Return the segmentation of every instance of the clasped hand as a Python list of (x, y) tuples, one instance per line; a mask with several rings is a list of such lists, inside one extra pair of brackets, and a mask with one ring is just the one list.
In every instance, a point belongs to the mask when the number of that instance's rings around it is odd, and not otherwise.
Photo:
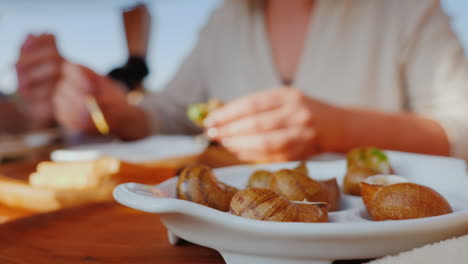
[(229, 150), (237, 155), (240, 159), (248, 161), (263, 161), (268, 162), (305, 159), (310, 156), (325, 151), (332, 151), (333, 146), (340, 142), (343, 131), (341, 119), (343, 110), (311, 98), (296, 88), (288, 87), (282, 87), (261, 92), (234, 100), (209, 115), (205, 121), (206, 133), (208, 137), (219, 142)]

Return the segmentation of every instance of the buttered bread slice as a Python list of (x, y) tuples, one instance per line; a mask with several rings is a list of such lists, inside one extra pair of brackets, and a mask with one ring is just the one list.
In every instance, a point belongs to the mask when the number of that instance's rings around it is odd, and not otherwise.
[(47, 188), (43, 188), (29, 185), (27, 182), (0, 176), (0, 203), (13, 208), (19, 208), (34, 212), (46, 212), (81, 204), (111, 200), (112, 191), (114, 186), (108, 185), (102, 185), (98, 188), (83, 190), (56, 190)]
[(57, 189), (90, 189), (97, 188), (104, 184), (116, 184), (124, 182), (135, 182), (149, 184), (155, 184), (160, 182), (175, 175), (177, 168), (173, 167), (154, 166), (146, 164), (137, 164), (124, 162), (114, 158), (101, 158), (94, 161), (76, 162), (41, 162), (37, 167), (36, 171), (30, 175), (29, 182), (32, 186)]

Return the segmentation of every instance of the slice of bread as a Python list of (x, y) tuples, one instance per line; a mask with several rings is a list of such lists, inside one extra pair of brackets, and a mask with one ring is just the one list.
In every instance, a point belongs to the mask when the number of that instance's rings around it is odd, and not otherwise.
[(97, 188), (77, 190), (58, 190), (47, 188), (43, 188), (29, 185), (27, 182), (13, 179), (6, 177), (0, 176), (0, 203), (10, 207), (36, 212), (44, 212), (51, 211), (66, 207), (92, 202), (108, 201), (112, 199), (112, 191), (114, 186), (109, 184), (104, 184)]
[(32, 186), (39, 187), (57, 189), (90, 189), (97, 188), (104, 184), (118, 184), (124, 182), (135, 182), (149, 184), (155, 184), (165, 180), (175, 175), (177, 171), (177, 167), (164, 167), (159, 165), (143, 164), (135, 164), (121, 161), (114, 158), (102, 158), (94, 161), (78, 162), (65, 162), (61, 163), (53, 162), (41, 162), (37, 167), (36, 171), (30, 175), (29, 181)]
[(0, 176), (0, 204), (10, 207), (33, 212), (44, 212), (51, 211), (66, 207), (93, 202), (111, 201), (113, 188), (119, 183), (128, 182), (134, 182), (148, 184), (156, 184), (176, 175), (177, 171), (182, 165), (193, 162), (192, 157), (169, 162), (159, 162), (139, 164), (124, 162), (114, 158), (105, 157), (93, 161), (79, 162), (42, 162), (38, 164), (36, 171), (30, 175), (29, 182), (22, 181)]

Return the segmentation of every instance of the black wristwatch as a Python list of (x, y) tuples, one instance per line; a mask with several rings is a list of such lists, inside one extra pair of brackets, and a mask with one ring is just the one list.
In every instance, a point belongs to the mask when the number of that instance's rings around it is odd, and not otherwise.
[(121, 82), (127, 87), (129, 91), (133, 90), (140, 85), (143, 80), (149, 73), (149, 70), (145, 58), (137, 56), (130, 56), (126, 64), (121, 67), (112, 70), (108, 75), (111, 78)]

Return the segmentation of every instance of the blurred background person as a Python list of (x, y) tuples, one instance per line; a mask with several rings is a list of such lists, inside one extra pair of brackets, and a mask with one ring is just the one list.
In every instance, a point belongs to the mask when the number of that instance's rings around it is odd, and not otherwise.
[[(51, 34), (29, 34), (21, 46), (16, 66), (18, 89), (18, 93), (23, 105), (24, 114), (27, 129), (38, 129), (51, 127), (56, 125), (54, 114), (54, 107), (52, 103), (52, 98), (59, 79), (62, 73), (62, 64), (64, 60), (57, 47), (55, 36)], [(149, 72), (146, 61), (150, 30), (150, 15), (145, 5), (141, 4), (123, 11), (122, 15), (125, 32), (128, 54), (128, 59), (126, 64), (111, 71), (108, 76), (122, 84), (122, 89), (127, 91), (137, 90), (141, 90), (141, 83)], [(23, 122), (18, 121), (10, 125), (16, 127), (15, 124)]]
[(150, 73), (146, 62), (151, 26), (151, 16), (146, 6), (141, 4), (126, 10), (122, 14), (126, 39), (128, 55), (127, 63), (121, 67), (115, 69), (110, 72), (109, 76), (114, 79), (123, 82), (128, 90), (143, 89), (141, 85), (144, 78)]
[(30, 123), (29, 127), (33, 129), (37, 128), (52, 127), (55, 123), (54, 112), (54, 108), (52, 104), (52, 97), (61, 74), (61, 66), (63, 59), (59, 53), (54, 36), (49, 34), (44, 34), (40, 35), (28, 35), (20, 49), (20, 54), (16, 64), (16, 68), (18, 81), (18, 93), (21, 98), (28, 116), (30, 117), (29, 121)]
[(208, 134), (245, 160), (271, 160), (300, 159), (322, 152), (345, 152), (357, 146), (373, 145), (381, 148), (468, 158), (468, 103), (468, 66), (459, 41), (450, 28), (449, 18), (442, 12), (439, 0), (411, 1), (270, 1), (226, 1), (213, 15), (201, 33), (198, 43), (164, 91), (148, 97), (140, 107), (127, 104), (115, 82), (82, 66), (66, 62), (54, 99), (58, 121), (63, 125), (81, 131), (91, 132), (95, 130), (83, 103), (87, 93), (96, 96), (110, 124), (113, 133), (125, 139), (136, 139), (155, 133), (197, 133), (196, 129), (185, 116), (185, 108), (188, 104), (217, 98), (230, 102), (207, 118)]
[[(0, 134), (4, 133), (11, 134), (23, 133), (29, 131), (49, 128), (55, 125), (54, 112), (52, 102), (52, 97), (60, 75), (62, 59), (59, 54), (53, 36), (45, 34), (40, 36), (29, 35), (23, 44), (20, 48), (21, 52), (16, 65), (16, 69), (18, 73), (18, 87), (18, 93), (10, 96), (0, 93)], [(24, 56), (25, 53), (31, 54), (28, 56)]]
[(25, 130), (26, 123), (26, 119), (24, 114), (19, 111), (19, 110), (13, 102), (9, 100), (7, 96), (1, 93), (0, 94), (0, 134), (8, 134), (19, 133)]

